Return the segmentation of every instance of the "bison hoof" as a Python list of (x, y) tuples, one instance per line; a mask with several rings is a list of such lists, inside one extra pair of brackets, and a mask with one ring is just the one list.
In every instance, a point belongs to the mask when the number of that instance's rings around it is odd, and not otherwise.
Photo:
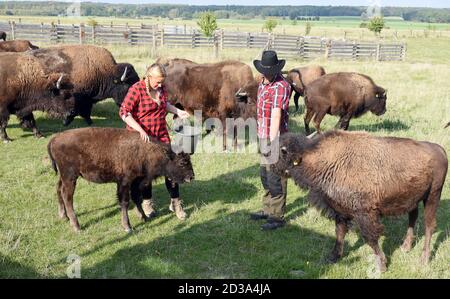
[(130, 228), (126, 228), (124, 229), (127, 234), (131, 234), (132, 233), (132, 229)]
[(428, 265), (429, 261), (430, 258), (428, 253), (427, 252), (423, 252), (421, 256), (420, 263), (421, 261), (421, 264), (425, 266)]
[(337, 263), (338, 261), (341, 257), (341, 256), (335, 253), (331, 253), (327, 258), (327, 262), (331, 264)]

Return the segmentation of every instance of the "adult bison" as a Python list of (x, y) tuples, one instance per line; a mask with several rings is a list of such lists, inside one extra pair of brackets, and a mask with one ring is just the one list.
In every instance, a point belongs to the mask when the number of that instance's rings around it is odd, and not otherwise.
[(389, 137), (375, 137), (363, 132), (329, 131), (313, 139), (297, 134), (285, 134), (280, 139), (280, 159), (273, 166), (276, 172), (282, 175), (291, 176), (300, 188), (309, 189), (308, 200), (336, 222), (336, 243), (329, 259), (334, 263), (343, 255), (344, 238), (351, 220), (359, 225), (364, 240), (375, 252), (378, 270), (386, 270), (386, 259), (378, 243), (379, 238), (383, 231), (383, 226), (380, 220), (381, 216), (393, 216), (409, 213), (409, 225), (402, 249), (409, 251), (412, 246), (414, 228), (418, 215), (418, 205), (422, 201), (424, 205), (425, 238), (422, 261), (428, 262), (430, 255), (430, 241), (436, 225), (436, 213), (448, 168), (447, 154), (441, 146), (433, 143), (416, 141), (409, 139)]
[(3, 39), (1, 40), (6, 41), (7, 34), (5, 33), (7, 32), (1, 31), (0, 32), (0, 39)]
[(323, 67), (319, 66), (308, 66), (304, 67), (300, 67), (292, 69), (286, 73), (286, 78), (293, 88), (294, 96), (295, 112), (298, 112), (299, 108), (298, 102), (301, 95), (302, 98), (304, 95), (305, 86), (306, 86), (317, 79), (325, 75), (326, 73)]
[(32, 112), (37, 110), (46, 111), (52, 116), (57, 117), (66, 117), (72, 114), (75, 108), (75, 101), (71, 90), (73, 86), (68, 77), (64, 73), (54, 72), (47, 72), (35, 57), (22, 53), (0, 53), (0, 95), (0, 139), (4, 142), (9, 142), (10, 140), (7, 135), (6, 130), (7, 125), (10, 114), (15, 114), (19, 119), (22, 127), (32, 129), (35, 137), (41, 137), (42, 135), (37, 128)]
[(306, 86), (305, 93), (306, 114), (304, 120), (306, 133), (310, 134), (309, 123), (314, 115), (314, 124), (317, 132), (320, 132), (320, 124), (326, 114), (335, 115), (341, 117), (336, 126), (344, 130), (348, 129), (351, 118), (356, 118), (369, 111), (378, 116), (383, 115), (386, 111), (387, 91), (381, 87), (376, 85), (370, 77), (361, 74), (341, 72), (329, 74), (323, 76)]
[[(213, 117), (218, 118), (224, 123), (226, 118), (237, 114), (237, 97), (239, 101), (249, 103), (256, 102), (256, 97), (258, 85), (249, 66), (238, 61), (225, 61), (216, 63), (200, 64), (184, 59), (174, 59), (167, 61), (164, 65), (168, 75), (165, 83), (169, 96), (170, 101), (175, 104), (191, 113), (195, 110), (201, 110), (205, 118)], [(256, 118), (256, 109), (255, 114), (250, 116)]]
[(25, 52), (25, 51), (38, 49), (40, 48), (36, 46), (27, 40), (13, 40), (9, 41), (5, 41), (0, 43), (0, 52)]
[(66, 125), (70, 124), (76, 115), (82, 116), (89, 125), (92, 124), (91, 113), (93, 104), (107, 98), (113, 98), (116, 104), (120, 106), (130, 86), (139, 81), (139, 77), (132, 65), (128, 63), (117, 63), (111, 53), (106, 49), (101, 47), (90, 45), (63, 45), (36, 50), (31, 52), (34, 57), (38, 58), (45, 67), (52, 71), (67, 73), (71, 81), (74, 85), (74, 95), (76, 99), (76, 108), (75, 113), (66, 119), (64, 123)]
[[(73, 196), (77, 179), (81, 176), (88, 181), (96, 183), (117, 183), (117, 194), (121, 208), (122, 216), (122, 226), (127, 232), (131, 231), (128, 215), (130, 192), (143, 221), (147, 219), (141, 205), (140, 194), (141, 190), (136, 188), (144, 188), (159, 176), (165, 176), (177, 183), (189, 182), (195, 177), (189, 155), (184, 153), (176, 153), (172, 151), (170, 144), (166, 144), (153, 140), (149, 143), (143, 142), (137, 132), (130, 132), (125, 129), (109, 128), (84, 128), (66, 131), (58, 134), (51, 139), (48, 145), (48, 153), (54, 169), (60, 176), (57, 186), (57, 193), (59, 205), (59, 218), (69, 218), (74, 231), (79, 231), (80, 227), (73, 208)], [(134, 186), (136, 181), (140, 182), (138, 187)]]

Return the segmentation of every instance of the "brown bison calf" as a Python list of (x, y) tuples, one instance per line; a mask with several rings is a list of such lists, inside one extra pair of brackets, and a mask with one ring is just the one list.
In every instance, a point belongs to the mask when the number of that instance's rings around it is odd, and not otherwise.
[(321, 77), (325, 75), (326, 73), (323, 67), (319, 66), (308, 66), (304, 67), (300, 67), (292, 69), (287, 73), (286, 78), (293, 88), (294, 96), (295, 112), (299, 111), (299, 106), (298, 101), (301, 95), (303, 98), (304, 94), (305, 86), (309, 85), (312, 82)]
[(409, 226), (401, 249), (408, 251), (412, 248), (413, 232), (418, 215), (418, 206), (421, 200), (424, 204), (425, 224), (425, 243), (422, 256), (422, 262), (427, 263), (430, 256), (430, 241), (436, 225), (436, 214), (448, 167), (447, 154), (441, 146), (427, 142), (419, 142), (409, 139), (389, 137), (375, 137), (362, 132), (329, 131), (311, 140), (303, 135), (285, 134), (280, 139), (280, 160), (272, 166), (279, 175), (291, 176), (301, 188), (309, 189), (308, 200), (317, 208), (325, 212), (328, 217), (334, 219), (336, 224), (336, 243), (330, 257), (331, 262), (335, 262), (343, 255), (344, 238), (348, 230), (348, 223), (353, 220), (359, 225), (364, 240), (375, 252), (378, 269), (382, 271), (386, 270), (386, 258), (378, 243), (379, 238), (383, 231), (383, 226), (380, 220), (381, 216), (392, 216), (409, 213)]
[[(170, 145), (155, 141), (147, 143), (141, 140), (138, 132), (130, 132), (125, 129), (107, 128), (84, 128), (71, 130), (58, 134), (51, 139), (48, 145), (48, 152), (54, 169), (60, 176), (57, 186), (57, 193), (59, 204), (59, 218), (69, 218), (71, 224), (75, 231), (79, 231), (80, 227), (73, 208), (73, 196), (77, 180), (80, 176), (89, 181), (96, 183), (106, 183), (113, 182), (117, 183), (117, 194), (122, 214), (122, 226), (128, 232), (132, 232), (128, 216), (128, 211), (130, 192), (143, 221), (147, 219), (141, 206), (140, 193), (155, 179), (160, 176), (165, 176), (175, 183), (189, 182), (195, 177), (189, 155), (184, 153), (174, 153)], [(137, 188), (141, 190), (132, 190)]]
[(309, 123), (314, 115), (315, 129), (320, 133), (320, 124), (326, 114), (335, 115), (341, 117), (336, 126), (342, 129), (347, 130), (352, 117), (356, 118), (369, 111), (379, 116), (386, 112), (386, 90), (376, 85), (370, 77), (361, 74), (340, 72), (329, 74), (323, 76), (306, 86), (305, 95), (306, 114), (304, 120), (306, 133), (310, 134)]
[(27, 40), (12, 40), (10, 41), (5, 41), (1, 43), (0, 44), (0, 52), (24, 52), (29, 50), (40, 49)]

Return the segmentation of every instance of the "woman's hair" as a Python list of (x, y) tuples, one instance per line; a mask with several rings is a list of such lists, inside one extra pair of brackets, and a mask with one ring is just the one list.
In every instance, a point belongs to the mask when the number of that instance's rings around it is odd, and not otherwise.
[(146, 77), (161, 77), (166, 78), (167, 76), (167, 74), (165, 69), (163, 65), (158, 63), (154, 63), (148, 67), (146, 71)]
[[(150, 88), (149, 77), (161, 77), (165, 78), (167, 77), (167, 73), (163, 65), (158, 63), (154, 63), (148, 67), (146, 71), (145, 78), (146, 91), (149, 96), (150, 94)], [(160, 105), (159, 94), (158, 92), (157, 95), (158, 99), (154, 99), (157, 104)]]

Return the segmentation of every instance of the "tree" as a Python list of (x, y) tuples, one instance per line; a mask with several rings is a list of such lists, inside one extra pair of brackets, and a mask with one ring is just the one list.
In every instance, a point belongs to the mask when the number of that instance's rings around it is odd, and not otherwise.
[(368, 25), (368, 29), (378, 35), (379, 35), (382, 30), (385, 26), (385, 22), (383, 18), (384, 17), (375, 17), (371, 19)]
[(264, 24), (263, 29), (265, 29), (269, 32), (272, 32), (274, 28), (278, 25), (277, 21), (273, 19), (269, 19), (267, 20), (266, 20)]
[(93, 18), (89, 18), (87, 22), (87, 26), (88, 25), (92, 27), (94, 27), (98, 26), (98, 22), (94, 19)]
[(216, 16), (211, 12), (204, 12), (199, 15), (199, 19), (197, 22), (197, 24), (200, 28), (202, 32), (205, 36), (209, 38), (213, 36), (215, 30), (218, 28), (216, 20)]

